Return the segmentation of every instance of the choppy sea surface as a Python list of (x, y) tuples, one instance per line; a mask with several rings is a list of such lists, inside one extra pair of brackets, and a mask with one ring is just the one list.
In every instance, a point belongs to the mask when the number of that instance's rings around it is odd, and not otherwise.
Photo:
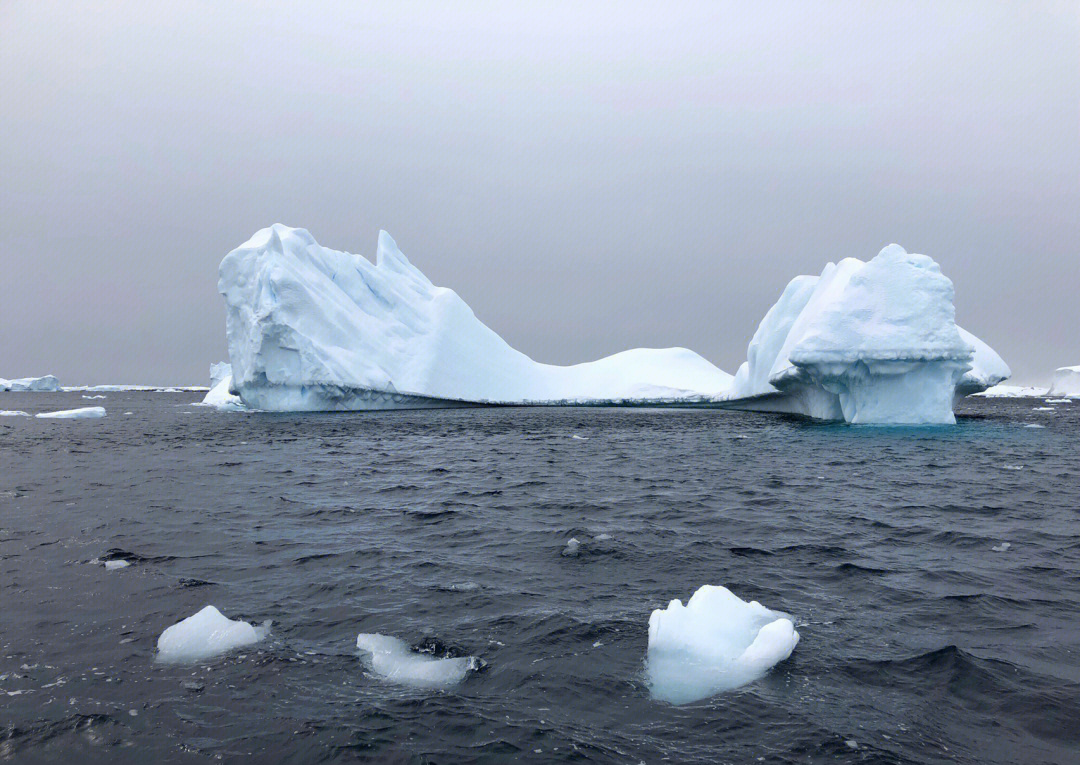
[[(0, 393), (0, 409), (39, 411), (101, 404), (109, 415), (97, 421), (0, 417), (0, 757), (22, 762), (181, 762), (207, 759), (289, 762), (459, 762), (1076, 763), (1080, 756), (1080, 403), (968, 399), (956, 427), (919, 429), (850, 427), (720, 410), (568, 408), (488, 408), (323, 415), (228, 414), (191, 406), (202, 394), (113, 393), (89, 402), (78, 394)], [(718, 584), (794, 617), (802, 639), (790, 658), (756, 683), (679, 707), (652, 699), (643, 677), (649, 613), (705, 584)], [(479, 656), (487, 664), (450, 691), (389, 685), (366, 672), (354, 646), (358, 632), (386, 633), (441, 654)], [(267, 640), (218, 659), (185, 666), (154, 661), (160, 632), (209, 603), (233, 618), (274, 622)], [(131, 567), (106, 571), (106, 559), (127, 559)], [(571, 537), (581, 541), (576, 555), (563, 554)]]

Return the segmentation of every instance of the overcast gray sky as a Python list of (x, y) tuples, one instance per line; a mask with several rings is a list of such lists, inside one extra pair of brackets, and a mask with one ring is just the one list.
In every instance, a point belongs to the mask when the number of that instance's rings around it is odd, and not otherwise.
[(994, 346), (1013, 367), (1015, 382), (1046, 382), (1053, 367), (1080, 363), (1080, 2), (518, 3), (295, 3), (85, 3), (0, 1), (0, 377), (56, 373), (64, 383), (206, 383), (208, 363), (225, 358), (223, 302), (216, 291), (217, 265), (224, 254), (273, 221), (308, 228), (321, 244), (373, 257), (380, 227), (434, 283), (454, 288), (505, 340), (542, 362), (575, 363), (634, 346), (689, 346), (733, 374), (757, 324), (791, 277), (848, 255), (868, 259), (890, 242), (933, 256), (955, 283), (958, 322)]

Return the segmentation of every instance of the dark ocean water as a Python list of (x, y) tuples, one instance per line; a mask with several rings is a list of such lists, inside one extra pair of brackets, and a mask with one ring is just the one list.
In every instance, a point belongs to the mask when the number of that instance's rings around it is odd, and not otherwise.
[[(562, 408), (476, 409), (319, 415), (225, 414), (188, 406), (199, 394), (114, 393), (90, 402), (75, 394), (0, 394), (0, 408), (38, 411), (102, 403), (110, 414), (96, 422), (0, 418), (0, 760), (138, 762), (199, 760), (449, 762), (669, 762), (1076, 763), (1080, 757), (1080, 401), (1043, 412), (1041, 400), (971, 400), (957, 427), (921, 429), (848, 427), (719, 410)], [(793, 615), (802, 639), (792, 656), (757, 683), (684, 707), (653, 701), (642, 678), (649, 612), (710, 582)], [(378, 632), (481, 657), (488, 665), (451, 691), (423, 691), (386, 684), (366, 674), (354, 648), (357, 632)], [(210, 603), (232, 618), (274, 622), (269, 639), (251, 648), (192, 666), (154, 663), (160, 631)], [(109, 556), (134, 560), (130, 568), (108, 572), (96, 561)], [(582, 541), (577, 557), (561, 554), (571, 536)]]

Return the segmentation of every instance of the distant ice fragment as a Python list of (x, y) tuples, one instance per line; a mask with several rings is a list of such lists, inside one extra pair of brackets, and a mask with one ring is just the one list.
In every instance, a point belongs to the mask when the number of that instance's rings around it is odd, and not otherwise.
[(87, 395), (83, 394), (81, 398), (90, 400), (97, 399), (106, 399), (107, 397), (101, 394), (91, 395)]
[(100, 406), (92, 406), (73, 409), (39, 413), (35, 415), (37, 418), (50, 419), (75, 419), (100, 418), (106, 416), (106, 410)]
[(30, 415), (26, 412), (21, 410), (0, 410), (0, 417), (9, 416), (23, 416), (27, 417)]
[(407, 643), (395, 637), (374, 633), (359, 633), (356, 643), (366, 667), (376, 676), (389, 682), (422, 688), (448, 688), (462, 681), (468, 672), (478, 670), (481, 666), (480, 660), (473, 656), (450, 658), (438, 658), (414, 651)]
[(1012, 545), (1008, 542), (1002, 542), (1000, 545), (994, 546), (990, 549), (993, 551), (998, 552), (1003, 552), (1008, 550)]
[(580, 546), (579, 540), (575, 538), (571, 538), (567, 542), (561, 554), (564, 556), (568, 556), (573, 557), (578, 555)]
[(104, 566), (106, 570), (113, 570), (125, 568), (131, 565), (129, 561), (121, 559), (115, 559), (113, 560), (105, 561)]
[(238, 620), (230, 620), (212, 605), (208, 605), (197, 613), (165, 629), (157, 641), (158, 660), (169, 662), (188, 662), (201, 660), (228, 652), (236, 648), (254, 644), (265, 638), (269, 631), (270, 622), (257, 626)]
[(681, 704), (699, 700), (753, 681), (763, 676), (773, 666), (789, 657), (800, 639), (789, 616), (768, 609), (755, 602), (746, 603), (725, 587), (705, 585), (696, 591), (685, 606), (678, 600), (673, 600), (666, 609), (655, 610), (650, 617), (646, 675), (653, 697), (676, 704)]
[(52, 375), (46, 375), (41, 377), (32, 377), (12, 379), (4, 379), (0, 378), (0, 391), (9, 390), (15, 392), (56, 392), (62, 390), (57, 378)]
[(1019, 386), (1002, 384), (998, 384), (973, 395), (981, 397), (996, 398), (1009, 398), (1042, 397), (1047, 393), (1046, 389), (1032, 386)]
[(1049, 390), (1047, 391), (1048, 395), (1060, 397), (1080, 398), (1080, 365), (1076, 366), (1062, 367), (1054, 372)]

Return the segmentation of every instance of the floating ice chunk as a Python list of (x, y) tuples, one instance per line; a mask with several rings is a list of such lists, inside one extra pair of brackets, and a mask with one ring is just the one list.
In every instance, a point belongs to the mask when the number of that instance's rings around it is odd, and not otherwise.
[(159, 661), (178, 662), (197, 661), (228, 652), (236, 648), (254, 644), (265, 638), (269, 631), (270, 622), (257, 626), (238, 620), (230, 620), (212, 605), (208, 605), (199, 612), (164, 630), (157, 641), (158, 657)]
[(1031, 411), (1044, 412), (1050, 412), (1055, 411), (1054, 407), (1034, 407)]
[(1039, 429), (1045, 429), (1044, 425), (1036, 423), (1024, 424), (1024, 428)]
[(37, 418), (54, 419), (71, 419), (100, 418), (106, 416), (106, 410), (100, 406), (92, 406), (73, 409), (39, 413), (35, 415)]
[(1048, 398), (1044, 399), (1044, 403), (1051, 404), (1070, 404), (1072, 400), (1067, 398), (1058, 399)]
[(774, 665), (788, 658), (799, 641), (799, 636), (790, 618), (761, 606), (757, 601), (746, 603), (725, 587), (705, 585), (693, 594), (685, 606), (678, 600), (673, 600), (666, 609), (654, 610), (650, 618), (646, 674), (653, 697), (679, 705), (702, 699), (760, 678)]
[(579, 554), (580, 542), (576, 538), (572, 538), (567, 541), (561, 554), (564, 556), (576, 556)]
[(1003, 464), (1000, 468), (1007, 470), (1023, 470), (1025, 466), (1021, 465), (1007, 464)]
[(30, 416), (27, 412), (20, 410), (0, 410), (0, 417), (7, 416)]
[(357, 647), (367, 668), (376, 676), (389, 682), (423, 688), (446, 688), (461, 682), (469, 671), (478, 670), (481, 666), (480, 660), (473, 656), (441, 659), (413, 651), (407, 643), (395, 637), (380, 634), (360, 633), (357, 638)]
[(511, 347), (482, 322), (453, 290), (437, 287), (410, 263), (387, 232), (380, 232), (375, 263), (360, 256), (324, 248), (307, 231), (276, 224), (255, 233), (250, 240), (225, 256), (220, 265), (218, 288), (226, 302), (226, 335), (235, 390), (248, 406), (266, 411), (423, 408), (466, 402), (517, 403), (619, 402), (684, 399), (725, 393), (732, 377), (687, 348), (630, 350), (589, 363), (563, 367), (539, 363)]
[(83, 394), (81, 398), (90, 400), (97, 399), (106, 399), (107, 397), (101, 394), (91, 395), (87, 395)]
[(605, 533), (600, 533), (593, 538), (597, 541), (607, 541), (613, 539), (612, 535)]
[(232, 392), (232, 376), (231, 365), (225, 362), (218, 362), (210, 366), (211, 387), (202, 401), (198, 405), (213, 407), (221, 411), (242, 411), (246, 409), (241, 398)]
[(1056, 370), (1053, 375), (1051, 385), (1047, 393), (1052, 396), (1065, 397), (1080, 397), (1080, 365), (1076, 366), (1063, 367)]
[(994, 546), (990, 549), (993, 551), (998, 552), (1004, 552), (1008, 550), (1012, 545), (1008, 542), (1002, 542), (1000, 545)]
[(52, 375), (46, 375), (41, 377), (32, 377), (12, 379), (0, 379), (0, 391), (5, 390), (16, 392), (56, 392), (62, 390), (57, 378)]
[(576, 434), (574, 434), (570, 437), (574, 440), (588, 440), (588, 437), (586, 437)]
[(129, 561), (121, 559), (115, 559), (113, 560), (105, 561), (104, 566), (106, 570), (113, 570), (125, 568), (131, 565)]

